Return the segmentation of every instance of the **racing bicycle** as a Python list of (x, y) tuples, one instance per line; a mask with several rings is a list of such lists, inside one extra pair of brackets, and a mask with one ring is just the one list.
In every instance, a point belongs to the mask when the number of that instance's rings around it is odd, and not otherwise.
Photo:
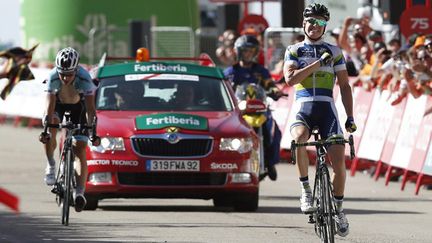
[(65, 124), (44, 124), (44, 133), (47, 133), (48, 128), (66, 129), (66, 134), (63, 143), (60, 156), (60, 163), (57, 171), (55, 183), (51, 191), (52, 193), (56, 194), (56, 201), (59, 207), (61, 207), (62, 216), (61, 220), (62, 224), (66, 226), (69, 225), (69, 213), (70, 207), (74, 206), (73, 194), (73, 190), (75, 190), (77, 185), (76, 176), (74, 168), (74, 163), (75, 157), (73, 149), (73, 137), (76, 132), (87, 129), (91, 129), (93, 137), (96, 137), (96, 116), (92, 126), (89, 126), (81, 124), (73, 124), (70, 118), (70, 112), (66, 111), (65, 114)]
[(355, 156), (353, 136), (351, 134), (348, 139), (340, 138), (332, 138), (325, 140), (321, 139), (318, 132), (318, 129), (313, 129), (312, 133), (315, 141), (303, 143), (297, 143), (293, 140), (291, 143), (291, 160), (294, 165), (296, 162), (295, 150), (297, 147), (308, 146), (315, 146), (316, 150), (316, 171), (313, 192), (313, 202), (312, 206), (317, 209), (310, 213), (309, 214), (309, 223), (314, 224), (315, 232), (322, 242), (329, 243), (327, 242), (334, 243), (334, 236), (336, 229), (334, 217), (336, 216), (336, 209), (333, 197), (334, 197), (332, 185), (326, 159), (327, 149), (326, 149), (329, 145), (340, 144), (350, 144), (350, 155), (352, 160)]

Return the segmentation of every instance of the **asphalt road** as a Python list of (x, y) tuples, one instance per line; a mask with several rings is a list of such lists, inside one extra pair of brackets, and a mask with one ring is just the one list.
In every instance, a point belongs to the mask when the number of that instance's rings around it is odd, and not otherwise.
[[(192, 242), (319, 242), (313, 230), (313, 226), (307, 223), (307, 217), (300, 213), (298, 197), (300, 190), (294, 166), (286, 164), (278, 164), (279, 178), (277, 182), (266, 180), (262, 183), (259, 210), (254, 213), (238, 213), (228, 209), (215, 209), (211, 201), (199, 200), (122, 199), (101, 201), (99, 209), (95, 211), (71, 212), (69, 227), (62, 226), (60, 222), (60, 209), (56, 206), (53, 195), (43, 183), (45, 161), (41, 144), (36, 140), (41, 129), (15, 128), (9, 125), (0, 125), (0, 187), (4, 188), (20, 197), (20, 213), (16, 214), (0, 204), (0, 242)], [(357, 173), (355, 177), (348, 177), (346, 197), (344, 206), (350, 223), (350, 235), (344, 238), (337, 237), (337, 242), (431, 242), (432, 236), (431, 226), (432, 220), (432, 191), (422, 189), (419, 196), (414, 196), (414, 183), (408, 183), (405, 191), (400, 191), (400, 182), (392, 182), (386, 188), (383, 177), (377, 183), (367, 174)]]

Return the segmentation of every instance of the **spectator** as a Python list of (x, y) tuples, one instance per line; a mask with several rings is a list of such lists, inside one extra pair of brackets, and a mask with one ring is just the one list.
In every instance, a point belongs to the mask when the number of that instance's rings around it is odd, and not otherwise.
[(387, 49), (392, 52), (393, 55), (397, 53), (401, 48), (401, 42), (400, 40), (396, 38), (392, 38), (387, 44)]
[(350, 76), (357, 76), (358, 74), (357, 68), (356, 68), (354, 63), (347, 51), (343, 49), (342, 48), (339, 41), (340, 31), (341, 33), (341, 28), (337, 27), (330, 32), (330, 36), (334, 38), (335, 45), (341, 48), (341, 49), (346, 61), (346, 65), (349, 77)]
[(234, 50), (233, 51), (234, 45), (234, 41), (236, 40), (237, 36), (235, 32), (235, 31), (228, 29), (229, 30), (225, 30), (223, 34), (219, 36), (218, 40), (219, 40), (220, 45), (216, 50), (216, 55), (219, 60), (223, 66), (229, 66), (235, 63), (236, 60)]

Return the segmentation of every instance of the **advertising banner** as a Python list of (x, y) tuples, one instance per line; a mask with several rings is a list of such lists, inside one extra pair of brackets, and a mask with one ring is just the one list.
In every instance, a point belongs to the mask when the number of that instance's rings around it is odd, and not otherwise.
[[(359, 146), (366, 123), (371, 105), (372, 105), (373, 97), (375, 90), (371, 91), (373, 92), (366, 91), (362, 88), (356, 86), (353, 90), (353, 102), (354, 100), (353, 109), (353, 114), (355, 122), (357, 126), (357, 130), (352, 134), (354, 138), (354, 145), (356, 152)], [(347, 118), (344, 107), (342, 101), (342, 96), (339, 94), (336, 103), (336, 108), (338, 112), (339, 120), (341, 127), (346, 135), (345, 126), (345, 122)], [(345, 154), (350, 156), (350, 147), (345, 145)]]
[(422, 169), (422, 173), (428, 175), (432, 176), (432, 143), (430, 143), (429, 146), (425, 161)]
[(397, 139), (392, 157), (390, 161), (390, 165), (402, 168), (407, 168), (411, 155), (413, 149), (415, 145), (416, 139), (422, 119), (422, 115), (425, 111), (427, 96), (423, 95), (417, 99), (410, 95), (409, 94), (402, 122)]
[[(415, 140), (415, 144), (407, 167), (408, 170), (416, 172), (421, 172), (427, 153), (427, 152), (432, 135), (432, 115), (428, 115), (423, 118), (419, 127), (419, 131), (417, 136)], [(427, 107), (432, 106), (432, 97), (428, 96), (427, 99)], [(417, 114), (419, 115), (423, 113)]]
[(391, 125), (395, 106), (391, 106), (390, 102), (387, 100), (391, 93), (387, 90), (381, 92), (375, 92), (371, 107), (361, 141), (356, 156), (360, 158), (378, 161), (380, 158), (383, 148), (385, 142)]
[(383, 152), (381, 155), (380, 160), (381, 161), (385, 163), (390, 163), (394, 148), (399, 132), (400, 127), (402, 122), (402, 118), (405, 110), (406, 102), (407, 104), (407, 99), (403, 99), (397, 106), (396, 104), (393, 114), (393, 116), (387, 138), (384, 145)]

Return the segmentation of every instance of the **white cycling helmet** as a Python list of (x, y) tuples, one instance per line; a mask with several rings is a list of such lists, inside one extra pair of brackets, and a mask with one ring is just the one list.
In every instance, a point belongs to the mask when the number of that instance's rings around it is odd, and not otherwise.
[(58, 72), (61, 73), (68, 73), (76, 71), (77, 65), (78, 67), (79, 57), (79, 53), (74, 49), (70, 47), (68, 47), (61, 50), (57, 53), (56, 60), (56, 67)]

